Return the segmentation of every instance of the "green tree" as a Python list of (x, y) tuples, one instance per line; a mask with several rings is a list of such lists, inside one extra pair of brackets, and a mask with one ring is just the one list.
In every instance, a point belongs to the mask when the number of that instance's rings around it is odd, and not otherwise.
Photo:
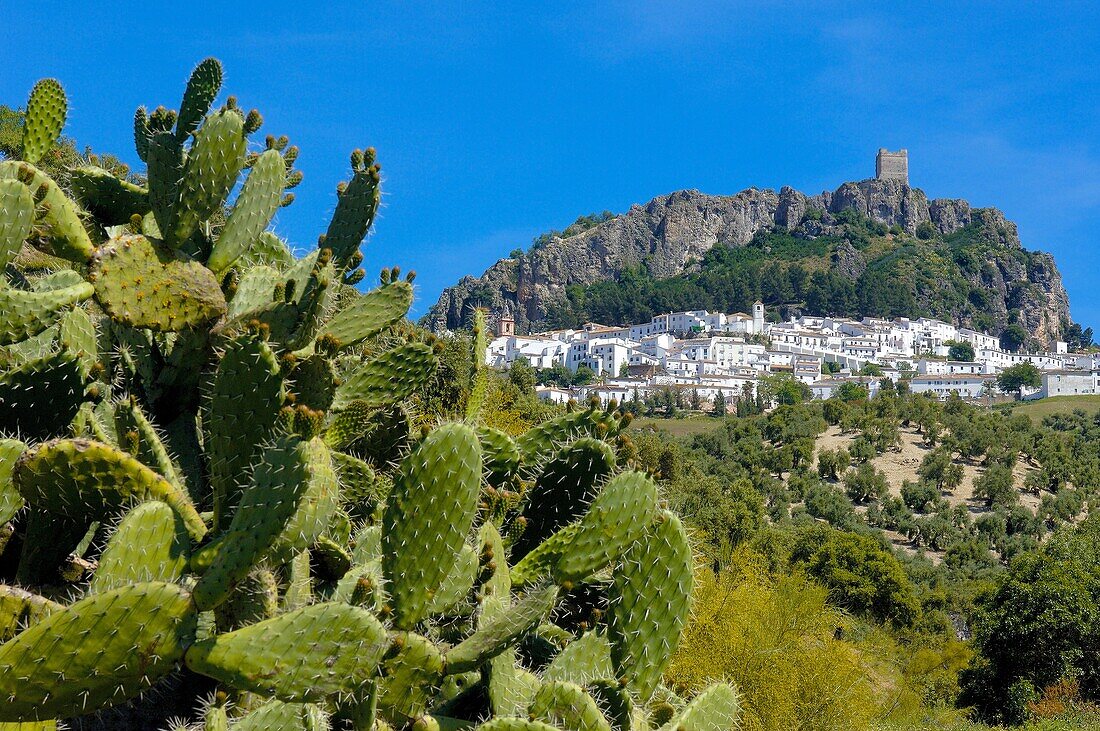
[(864, 400), (868, 397), (868, 388), (859, 382), (847, 381), (839, 386), (836, 391), (836, 397), (843, 402), (848, 403)]
[(726, 400), (722, 390), (719, 389), (713, 399), (711, 414), (717, 417), (724, 417), (727, 411)]
[(508, 372), (509, 380), (520, 392), (525, 394), (533, 391), (537, 379), (535, 371), (526, 358), (520, 357), (515, 360), (510, 367)]
[(1002, 349), (1010, 351), (1018, 351), (1028, 340), (1030, 336), (1027, 330), (1017, 323), (1013, 323), (1006, 328), (1000, 335), (1000, 345)]
[(848, 471), (844, 479), (846, 493), (853, 502), (864, 503), (885, 497), (888, 492), (888, 485), (885, 475), (869, 463), (864, 463), (857, 468)]
[(847, 450), (841, 447), (834, 450), (826, 449), (822, 449), (818, 455), (817, 469), (820, 476), (825, 479), (837, 480), (851, 464), (851, 459)]
[(1019, 499), (1018, 493), (1014, 486), (1012, 470), (1004, 465), (995, 464), (988, 467), (983, 474), (974, 481), (974, 495), (985, 500), (988, 507), (1010, 507), (1018, 503)]
[(620, 366), (618, 372), (618, 376), (621, 378), (626, 378), (630, 376), (629, 369), (629, 365), (625, 360)]
[(949, 340), (944, 344), (949, 346), (948, 358), (953, 361), (958, 361), (971, 362), (975, 360), (975, 351), (973, 345), (968, 342)]
[(1032, 388), (1038, 388), (1041, 384), (1041, 375), (1036, 366), (1029, 362), (1024, 362), (1007, 368), (997, 376), (998, 388), (1005, 393), (1015, 392), (1018, 398), (1022, 397), (1022, 391), (1025, 387)]
[(596, 374), (588, 365), (582, 363), (575, 372), (572, 377), (572, 385), (579, 386), (588, 385), (596, 380)]
[(1064, 679), (1078, 679), (1087, 699), (1095, 700), (1100, 683), (1100, 567), (1100, 521), (1092, 517), (1078, 527), (1059, 530), (1043, 548), (1018, 554), (992, 594), (982, 601), (972, 622), (977, 659), (962, 676), (963, 692), (959, 703), (975, 706), (984, 720), (1014, 723), (1022, 721), (1017, 704), (1011, 703), (1014, 688), (1025, 682), (1038, 689), (1049, 687)]
[(831, 603), (855, 613), (867, 615), (884, 622), (892, 622), (900, 626), (910, 626), (921, 612), (916, 592), (897, 558), (872, 537), (815, 526), (803, 532), (798, 538), (792, 552), (792, 563), (823, 583), (829, 591)]

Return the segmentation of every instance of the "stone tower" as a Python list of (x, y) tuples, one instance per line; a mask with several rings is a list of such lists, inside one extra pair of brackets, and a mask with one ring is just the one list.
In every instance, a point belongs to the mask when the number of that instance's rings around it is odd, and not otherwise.
[(907, 149), (902, 149), (896, 152), (891, 152), (884, 148), (879, 148), (876, 158), (876, 178), (880, 180), (896, 180), (908, 185), (908, 172)]
[(510, 307), (506, 301), (504, 307), (498, 319), (497, 326), (497, 337), (510, 337), (515, 335), (515, 321)]

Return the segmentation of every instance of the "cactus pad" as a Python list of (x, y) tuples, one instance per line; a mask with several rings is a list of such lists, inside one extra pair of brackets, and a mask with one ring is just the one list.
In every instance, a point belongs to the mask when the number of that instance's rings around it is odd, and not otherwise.
[[(85, 380), (80, 359), (74, 355), (63, 351), (45, 355), (23, 363), (9, 371), (0, 372), (0, 432), (19, 435), (25, 438), (45, 439), (64, 432), (84, 401)], [(50, 408), (42, 408), (43, 403), (48, 403)]]
[(580, 524), (573, 524), (563, 528), (545, 540), (537, 547), (528, 553), (510, 569), (510, 577), (513, 584), (520, 587), (533, 584), (550, 575), (557, 564), (566, 548), (571, 544), (580, 529)]
[(717, 729), (727, 729), (736, 728), (740, 714), (740, 702), (738, 692), (729, 684), (717, 684), (702, 691), (674, 717), (662, 727), (662, 731), (713, 731)]
[[(246, 576), (252, 567), (278, 545), (285, 554), (297, 543), (299, 551), (313, 541), (311, 535), (320, 525), (323, 512), (335, 510), (335, 481), (326, 448), (318, 439), (302, 440), (293, 436), (283, 436), (265, 451), (265, 459), (255, 466), (251, 482), (242, 495), (227, 532), (193, 556), (192, 566), (200, 570), (202, 577), (195, 588), (195, 602), (202, 609), (212, 608), (224, 601), (234, 586)], [(331, 501), (326, 497), (331, 492)]]
[(229, 216), (207, 261), (207, 266), (216, 273), (223, 272), (236, 262), (253, 244), (265, 230), (279, 206), (282, 197), (286, 175), (286, 167), (281, 154), (276, 150), (267, 150), (256, 159)]
[(494, 487), (502, 485), (514, 475), (519, 466), (520, 460), (520, 455), (515, 443), (509, 435), (502, 431), (494, 428), (479, 425), (476, 430), (483, 449), (486, 477), (487, 482)]
[(608, 634), (617, 677), (624, 678), (643, 701), (647, 701), (658, 684), (675, 650), (689, 614), (693, 579), (692, 553), (684, 528), (677, 517), (668, 511), (664, 511), (644, 539), (633, 544), (623, 557), (622, 565), (614, 574), (610, 594)]
[(26, 291), (0, 287), (0, 346), (20, 341), (38, 334), (55, 324), (65, 312), (67, 308), (92, 296), (94, 290), (89, 284), (82, 282), (74, 286), (56, 290), (40, 291)]
[(332, 250), (335, 263), (341, 271), (346, 267), (347, 263), (358, 250), (372, 223), (380, 203), (380, 179), (378, 169), (373, 163), (373, 155), (368, 155), (368, 159), (356, 166), (352, 179), (340, 195), (337, 205), (326, 234), (324, 245)]
[(377, 407), (392, 404), (408, 397), (427, 384), (436, 369), (437, 361), (431, 347), (421, 343), (412, 343), (386, 352), (369, 362), (353, 373), (337, 388), (332, 408), (340, 409), (357, 400), (365, 405)]
[(563, 526), (571, 522), (582, 514), (585, 506), (594, 498), (600, 485), (615, 467), (615, 455), (609, 445), (597, 439), (586, 437), (577, 440), (561, 451), (547, 463), (529, 494), (523, 513), (527, 521), (527, 527), (514, 548), (515, 555), (522, 555)]
[(369, 612), (361, 608), (339, 603), (324, 603), (293, 611), (281, 616), (195, 643), (186, 654), (186, 664), (192, 670), (214, 678), (231, 686), (290, 702), (320, 701), (334, 695), (356, 692), (373, 678), (388, 644), (385, 629)]
[(15, 587), (0, 584), (0, 643), (6, 642), (26, 628), (40, 621), (54, 612), (64, 609), (63, 605), (58, 604), (50, 600)]
[(226, 303), (218, 282), (212, 273), (202, 265), (157, 245), (142, 235), (126, 235), (112, 240), (95, 253), (89, 277), (94, 286), (97, 298), (112, 319), (129, 326), (165, 332), (200, 326), (226, 313)]
[(173, 670), (194, 638), (198, 619), (187, 592), (175, 584), (144, 583), (93, 595), (63, 610), (53, 613), (0, 647), (0, 721), (43, 720), (84, 713), (131, 698)]
[(466, 672), (477, 668), (531, 631), (547, 618), (554, 606), (557, 596), (557, 587), (547, 587), (528, 594), (513, 607), (498, 614), (481, 626), (469, 637), (446, 653), (446, 666), (448, 674)]
[(543, 675), (546, 681), (566, 681), (583, 685), (597, 679), (615, 677), (614, 668), (611, 659), (611, 648), (603, 634), (595, 631), (589, 631), (576, 640), (570, 643), (559, 653), (554, 658), (547, 667)]
[(657, 489), (651, 478), (640, 472), (624, 472), (612, 479), (593, 502), (579, 525), (579, 529), (571, 542), (563, 551), (554, 572), (555, 578), (560, 582), (573, 582), (579, 580), (617, 560), (634, 542), (642, 538), (657, 514)]
[(129, 223), (133, 215), (145, 215), (151, 210), (147, 190), (127, 180), (120, 179), (108, 171), (98, 166), (83, 166), (73, 170), (70, 177), (70, 185), (75, 195), (85, 208), (91, 213), (105, 226), (123, 225)]
[(411, 307), (413, 296), (412, 285), (403, 281), (397, 281), (371, 291), (335, 315), (321, 330), (321, 335), (329, 335), (337, 339), (341, 347), (348, 347), (376, 334), (385, 328), (401, 319)]
[(271, 437), (284, 398), (283, 381), (277, 359), (268, 345), (256, 335), (244, 334), (233, 339), (227, 344), (214, 376), (204, 417), (211, 486), (214, 500), (215, 525), (224, 526), (239, 498), (241, 480), (259, 446)]
[(402, 463), (394, 480), (394, 487), (383, 520), (383, 568), (388, 582), (397, 628), (410, 628), (423, 618), (431, 605), (433, 593), (450, 572), (454, 556), (462, 547), (474, 520), (482, 467), (480, 446), (471, 428), (460, 424), (447, 424), (433, 431)]
[(178, 190), (178, 202), (174, 225), (170, 231), (162, 229), (168, 241), (178, 246), (189, 239), (200, 223), (208, 219), (223, 205), (245, 162), (246, 144), (244, 133), (244, 120), (237, 110), (225, 109), (209, 115), (195, 134), (194, 142), (187, 157)]
[(559, 681), (544, 682), (534, 698), (529, 711), (532, 719), (559, 724), (570, 731), (610, 731), (610, 725), (601, 712), (595, 700), (578, 685)]
[(57, 80), (50, 78), (38, 81), (33, 88), (28, 101), (22, 136), (22, 158), (30, 163), (35, 163), (57, 143), (67, 115), (67, 101), (64, 90)]
[(164, 503), (153, 501), (136, 507), (122, 520), (100, 557), (89, 588), (89, 593), (100, 593), (131, 584), (146, 582), (177, 582), (182, 579), (190, 554), (190, 541), (186, 527), (177, 513)]
[(223, 71), (220, 61), (215, 58), (206, 58), (196, 66), (189, 79), (184, 93), (176, 125), (177, 141), (181, 143), (196, 130), (209, 110), (221, 87), (223, 76)]
[(17, 462), (13, 477), (15, 486), (29, 504), (47, 511), (76, 518), (87, 516), (105, 517), (133, 503), (148, 500), (159, 500), (169, 505), (181, 518), (190, 534), (198, 541), (206, 532), (205, 526), (186, 494), (131, 456), (108, 445), (85, 439), (60, 439), (44, 443), (26, 451)]
[(7, 266), (19, 253), (24, 243), (30, 235), (35, 215), (34, 200), (28, 187), (16, 179), (0, 179), (0, 271), (4, 270)]
[(387, 720), (396, 725), (404, 726), (409, 720), (422, 716), (426, 713), (435, 693), (443, 683), (444, 658), (431, 641), (419, 635), (409, 632), (395, 633), (390, 649), (387, 652), (381, 667), (382, 680), (379, 695), (379, 708)]
[(17, 514), (24, 504), (22, 497), (15, 488), (12, 481), (12, 474), (17, 460), (27, 447), (23, 442), (13, 439), (6, 439), (0, 438), (0, 525), (7, 523)]
[(94, 247), (81, 221), (81, 213), (76, 205), (49, 176), (27, 162), (3, 161), (0, 165), (0, 179), (11, 179), (18, 180), (29, 188), (36, 202), (36, 225), (32, 242), (48, 254), (78, 263), (86, 263), (94, 251)]

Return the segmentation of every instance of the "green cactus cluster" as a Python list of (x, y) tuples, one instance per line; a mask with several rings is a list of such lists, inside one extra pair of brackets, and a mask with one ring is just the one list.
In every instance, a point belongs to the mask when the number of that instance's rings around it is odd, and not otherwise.
[(266, 729), (485, 729), (489, 731), (717, 731), (734, 727), (739, 709), (735, 690), (721, 684), (692, 699), (681, 699), (660, 683), (689, 612), (693, 557), (681, 522), (661, 507), (653, 480), (631, 468), (626, 416), (594, 406), (576, 408), (515, 438), (481, 423), (485, 387), (483, 317), (475, 340), (473, 396), (464, 410), (437, 424), (417, 415), (417, 395), (434, 375), (439, 343), (403, 323), (413, 297), (412, 278), (384, 269), (379, 287), (361, 294), (361, 245), (379, 208), (380, 176), (373, 149), (352, 153), (352, 180), (340, 185), (332, 222), (314, 250), (299, 258), (267, 228), (302, 176), (291, 168), (299, 152), (283, 137), (267, 137), (262, 153), (249, 153), (262, 119), (230, 98), (218, 109), (222, 66), (210, 58), (195, 68), (178, 111), (138, 109), (133, 128), (145, 175), (122, 179), (92, 164), (74, 170), (67, 190), (33, 166), (59, 136), (66, 114), (65, 94), (56, 80), (37, 84), (27, 108), (23, 159), (0, 164), (0, 727), (51, 728), (90, 717), (117, 728)]

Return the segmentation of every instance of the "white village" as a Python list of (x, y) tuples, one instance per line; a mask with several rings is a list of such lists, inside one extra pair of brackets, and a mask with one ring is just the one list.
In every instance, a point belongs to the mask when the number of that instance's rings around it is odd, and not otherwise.
[[(582, 385), (540, 385), (535, 389), (540, 398), (556, 402), (597, 398), (604, 403), (644, 398), (657, 391), (690, 392), (708, 406), (717, 398), (734, 399), (754, 396), (763, 377), (785, 374), (807, 385), (814, 399), (829, 399), (846, 383), (859, 383), (873, 396), (885, 380), (905, 382), (912, 393), (927, 393), (945, 401), (952, 393), (969, 402), (990, 398), (997, 393), (997, 374), (1013, 366), (1028, 362), (1041, 372), (1041, 386), (1019, 392), (1023, 399), (1100, 394), (1100, 354), (1069, 352), (1066, 342), (1056, 342), (1048, 353), (1003, 350), (998, 337), (930, 318), (881, 319), (804, 316), (784, 322), (768, 322), (763, 303), (757, 301), (750, 313), (713, 313), (703, 310), (672, 312), (654, 317), (649, 323), (616, 326), (588, 323), (577, 329), (562, 329), (517, 336), (514, 319), (506, 313), (497, 318), (496, 335), (486, 352), (486, 365), (504, 370), (523, 358), (535, 369), (591, 370), (590, 378)], [(961, 346), (973, 359), (951, 360), (953, 346)]]

